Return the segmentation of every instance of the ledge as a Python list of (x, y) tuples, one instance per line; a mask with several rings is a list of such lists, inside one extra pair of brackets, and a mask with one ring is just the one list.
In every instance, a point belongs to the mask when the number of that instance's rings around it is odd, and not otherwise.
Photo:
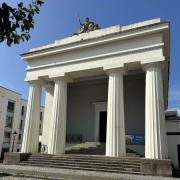
[[(57, 49), (62, 51), (67, 51), (70, 49), (76, 49), (80, 47), (83, 47), (91, 45), (90, 40), (95, 40), (93, 39), (99, 40), (97, 43), (107, 42), (104, 39), (104, 37), (109, 38), (107, 37), (112, 37), (115, 35), (120, 34), (126, 32), (130, 32), (130, 34), (138, 30), (142, 29), (147, 30), (146, 28), (149, 27), (154, 27), (161, 28), (156, 30), (162, 30), (162, 29), (161, 25), (165, 25), (169, 22), (165, 21), (161, 22), (160, 19), (154, 19), (152, 20), (146, 21), (129, 25), (127, 26), (119, 26), (119, 25), (106, 28), (100, 30), (96, 30), (88, 33), (84, 33), (79, 35), (73, 35), (75, 36), (65, 38), (60, 40), (56, 40), (54, 43), (40, 47), (31, 49), (29, 52), (20, 55), (24, 59), (28, 59), (36, 57), (40, 55), (42, 55), (41, 56), (51, 52), (52, 53), (57, 53)], [(112, 38), (112, 40), (115, 40), (117, 38)], [(118, 37), (121, 38), (125, 38), (126, 36), (124, 37)], [(95, 45), (94, 41), (92, 44)], [(82, 45), (77, 45), (80, 43)], [(88, 40), (88, 44), (86, 43)], [(137, 35), (137, 33), (134, 34)], [(108, 38), (107, 41), (109, 41)], [(103, 41), (102, 39), (103, 37)]]
[(171, 177), (172, 175), (172, 171), (171, 160), (167, 159), (151, 159), (141, 158), (141, 171), (142, 175), (160, 176), (164, 176)]
[(4, 157), (3, 164), (8, 165), (13, 165), (17, 164), (22, 160), (26, 158), (26, 157), (30, 155), (29, 153), (20, 153), (12, 152), (8, 152), (4, 154)]

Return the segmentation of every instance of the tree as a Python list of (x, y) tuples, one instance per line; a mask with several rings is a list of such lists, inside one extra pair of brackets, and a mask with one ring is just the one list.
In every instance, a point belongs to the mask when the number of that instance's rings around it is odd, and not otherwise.
[(8, 46), (11, 46), (12, 43), (17, 44), (18, 44), (22, 41), (28, 41), (30, 38), (30, 31), (33, 27), (34, 29), (34, 16), (35, 14), (39, 14), (40, 10), (40, 8), (44, 2), (43, 0), (32, 0), (32, 2), (26, 8), (23, 3), (23, 2), (18, 3), (16, 8), (13, 8), (5, 3), (2, 3), (1, 7), (0, 8), (0, 42), (1, 42), (5, 41)]

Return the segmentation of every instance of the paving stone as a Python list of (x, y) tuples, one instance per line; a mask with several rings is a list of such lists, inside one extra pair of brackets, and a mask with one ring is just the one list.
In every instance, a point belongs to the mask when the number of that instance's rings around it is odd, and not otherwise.
[(23, 173), (27, 175), (32, 175), (48, 177), (51, 179), (53, 178), (54, 179), (59, 178), (69, 180), (86, 180), (90, 179), (97, 180), (141, 180), (177, 180), (173, 178), (163, 177), (144, 176), (138, 175), (122, 174), (101, 172), (83, 171), (79, 170), (61, 169), (57, 168), (37, 167), (28, 166), (10, 165), (0, 165), (0, 172), (4, 172), (15, 173), (16, 171), (16, 174), (21, 173)]

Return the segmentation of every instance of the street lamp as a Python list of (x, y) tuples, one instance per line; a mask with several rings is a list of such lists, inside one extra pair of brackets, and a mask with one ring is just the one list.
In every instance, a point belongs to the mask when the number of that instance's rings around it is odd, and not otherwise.
[(12, 153), (14, 149), (15, 136), (16, 138), (17, 132), (15, 131), (12, 133), (13, 137), (13, 141), (12, 148)]

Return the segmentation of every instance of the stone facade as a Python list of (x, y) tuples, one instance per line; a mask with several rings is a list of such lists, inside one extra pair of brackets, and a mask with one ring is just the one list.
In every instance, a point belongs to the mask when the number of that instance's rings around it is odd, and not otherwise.
[[(56, 41), (52, 44), (38, 48), (31, 49), (30, 52), (21, 55), (27, 64), (27, 72), (25, 80), (30, 83), (30, 87), (25, 128), (25, 135), (23, 139), (23, 144), (22, 153), (28, 153), (37, 152), (37, 134), (38, 117), (40, 110), (40, 102), (39, 102), (42, 86), (46, 91), (45, 116), (43, 132), (42, 138), (43, 144), (49, 154), (62, 154), (65, 152), (66, 136), (67, 132), (72, 133), (79, 126), (88, 130), (92, 127), (91, 133), (86, 133), (86, 140), (92, 139), (97, 140), (98, 131), (96, 128), (98, 116), (94, 110), (96, 117), (91, 114), (89, 110), (96, 104), (103, 101), (107, 102), (106, 156), (114, 156), (112, 157), (126, 156), (126, 145), (125, 141), (126, 129), (126, 121), (132, 124), (139, 124), (140, 128), (144, 126), (141, 131), (145, 134), (145, 158), (152, 159), (168, 159), (164, 109), (167, 108), (168, 87), (169, 39), (169, 22), (162, 22), (158, 19), (152, 20), (126, 26), (116, 26), (77, 35), (71, 37)], [(86, 93), (85, 86), (81, 86), (80, 95), (76, 94), (75, 83), (85, 83), (89, 81), (99, 81), (97, 80), (107, 81), (106, 88), (99, 90), (105, 92), (101, 99), (94, 98), (89, 104), (82, 99), (87, 98)], [(133, 78), (139, 76), (143, 77), (142, 84), (140, 85), (142, 93), (134, 93), (131, 89), (127, 92), (124, 91), (125, 87), (125, 78), (132, 77), (132, 84), (138, 80)], [(77, 122), (83, 117), (84, 111), (86, 111), (87, 121), (84, 117), (84, 127)], [(139, 109), (138, 114), (142, 114), (141, 118), (136, 121), (132, 116), (137, 117), (136, 109)], [(69, 90), (74, 86), (74, 91)], [(99, 93), (91, 91), (92, 94)], [(77, 108), (77, 112), (72, 110)], [(88, 117), (93, 117), (90, 121)], [(81, 129), (80, 134), (84, 131)], [(81, 108), (77, 105), (81, 104)], [(71, 127), (67, 126), (71, 123)]]

